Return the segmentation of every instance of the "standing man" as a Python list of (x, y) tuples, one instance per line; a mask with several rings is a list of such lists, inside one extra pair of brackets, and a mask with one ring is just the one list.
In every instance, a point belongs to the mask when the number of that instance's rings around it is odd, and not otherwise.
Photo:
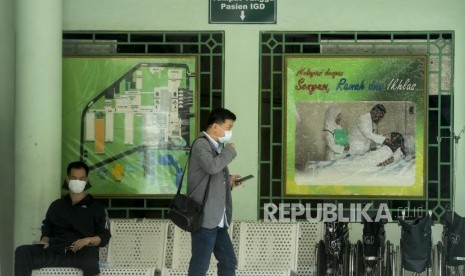
[(205, 276), (208, 270), (212, 252), (218, 261), (218, 275), (225, 276), (234, 276), (237, 262), (232, 243), (227, 231), (231, 222), (232, 208), (231, 189), (236, 186), (235, 179), (240, 176), (231, 176), (227, 166), (237, 155), (234, 144), (230, 142), (232, 135), (232, 129), (236, 118), (235, 114), (225, 108), (218, 108), (211, 112), (207, 122), (207, 128), (194, 142), (189, 162), (187, 189), (187, 194), (201, 204), (209, 181), (209, 189), (203, 213), (203, 219), (200, 229), (191, 234), (192, 256), (190, 262), (188, 276)]
[(370, 150), (371, 143), (379, 145), (383, 143), (386, 139), (386, 137), (375, 133), (377, 126), (378, 122), (383, 118), (386, 113), (386, 108), (381, 104), (377, 104), (373, 106), (370, 112), (360, 115), (356, 120), (349, 132), (349, 146), (350, 144), (349, 154), (354, 155), (364, 154)]
[(32, 245), (22, 245), (17, 248), (15, 254), (15, 276), (30, 276), (33, 269), (38, 269), (44, 267), (75, 267), (82, 270), (84, 276), (94, 276), (99, 274), (99, 246), (104, 246), (109, 242), (110, 234), (108, 227), (108, 217), (103, 204), (94, 200), (92, 196), (84, 191), (90, 187), (88, 179), (89, 167), (83, 162), (77, 161), (69, 164), (67, 168), (67, 176), (65, 181), (64, 188), (69, 190), (69, 194), (53, 202), (50, 206), (43, 221), (41, 239)]

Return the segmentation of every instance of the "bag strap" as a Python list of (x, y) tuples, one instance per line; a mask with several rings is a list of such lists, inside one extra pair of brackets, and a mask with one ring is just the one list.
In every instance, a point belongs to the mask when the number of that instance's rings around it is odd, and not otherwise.
[[(196, 141), (201, 138), (205, 138), (210, 145), (210, 143), (207, 137), (203, 136), (202, 136), (195, 139), (191, 146), (187, 160), (185, 164), (184, 169), (181, 176), (177, 191), (177, 194), (180, 194), (183, 182), (184, 175), (187, 168), (187, 166), (190, 160), (190, 158), (192, 151), (193, 146)], [(206, 202), (210, 185), (211, 175), (209, 175), (208, 183), (206, 188), (202, 204), (202, 208), (204, 207)]]

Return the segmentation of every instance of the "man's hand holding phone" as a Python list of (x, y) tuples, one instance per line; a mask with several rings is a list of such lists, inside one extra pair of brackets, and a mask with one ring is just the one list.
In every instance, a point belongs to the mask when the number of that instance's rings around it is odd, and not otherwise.
[(235, 186), (239, 186), (240, 185), (245, 181), (254, 177), (253, 175), (246, 175), (248, 176), (240, 177), (235, 179)]

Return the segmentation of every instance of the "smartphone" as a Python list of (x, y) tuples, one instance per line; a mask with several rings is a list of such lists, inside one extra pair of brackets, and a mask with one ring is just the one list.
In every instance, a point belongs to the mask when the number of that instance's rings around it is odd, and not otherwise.
[(254, 177), (253, 175), (246, 175), (248, 176), (241, 177), (236, 179), (235, 182), (237, 184), (245, 181)]

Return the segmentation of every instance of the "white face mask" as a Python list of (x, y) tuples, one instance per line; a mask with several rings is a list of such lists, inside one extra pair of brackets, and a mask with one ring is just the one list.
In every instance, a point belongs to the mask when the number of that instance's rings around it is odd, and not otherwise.
[(232, 138), (232, 131), (223, 131), (225, 132), (225, 136), (221, 137), (219, 137), (219, 142), (221, 143), (225, 143), (229, 142)]
[(69, 190), (73, 193), (82, 193), (86, 185), (86, 181), (80, 180), (69, 180), (68, 184)]

